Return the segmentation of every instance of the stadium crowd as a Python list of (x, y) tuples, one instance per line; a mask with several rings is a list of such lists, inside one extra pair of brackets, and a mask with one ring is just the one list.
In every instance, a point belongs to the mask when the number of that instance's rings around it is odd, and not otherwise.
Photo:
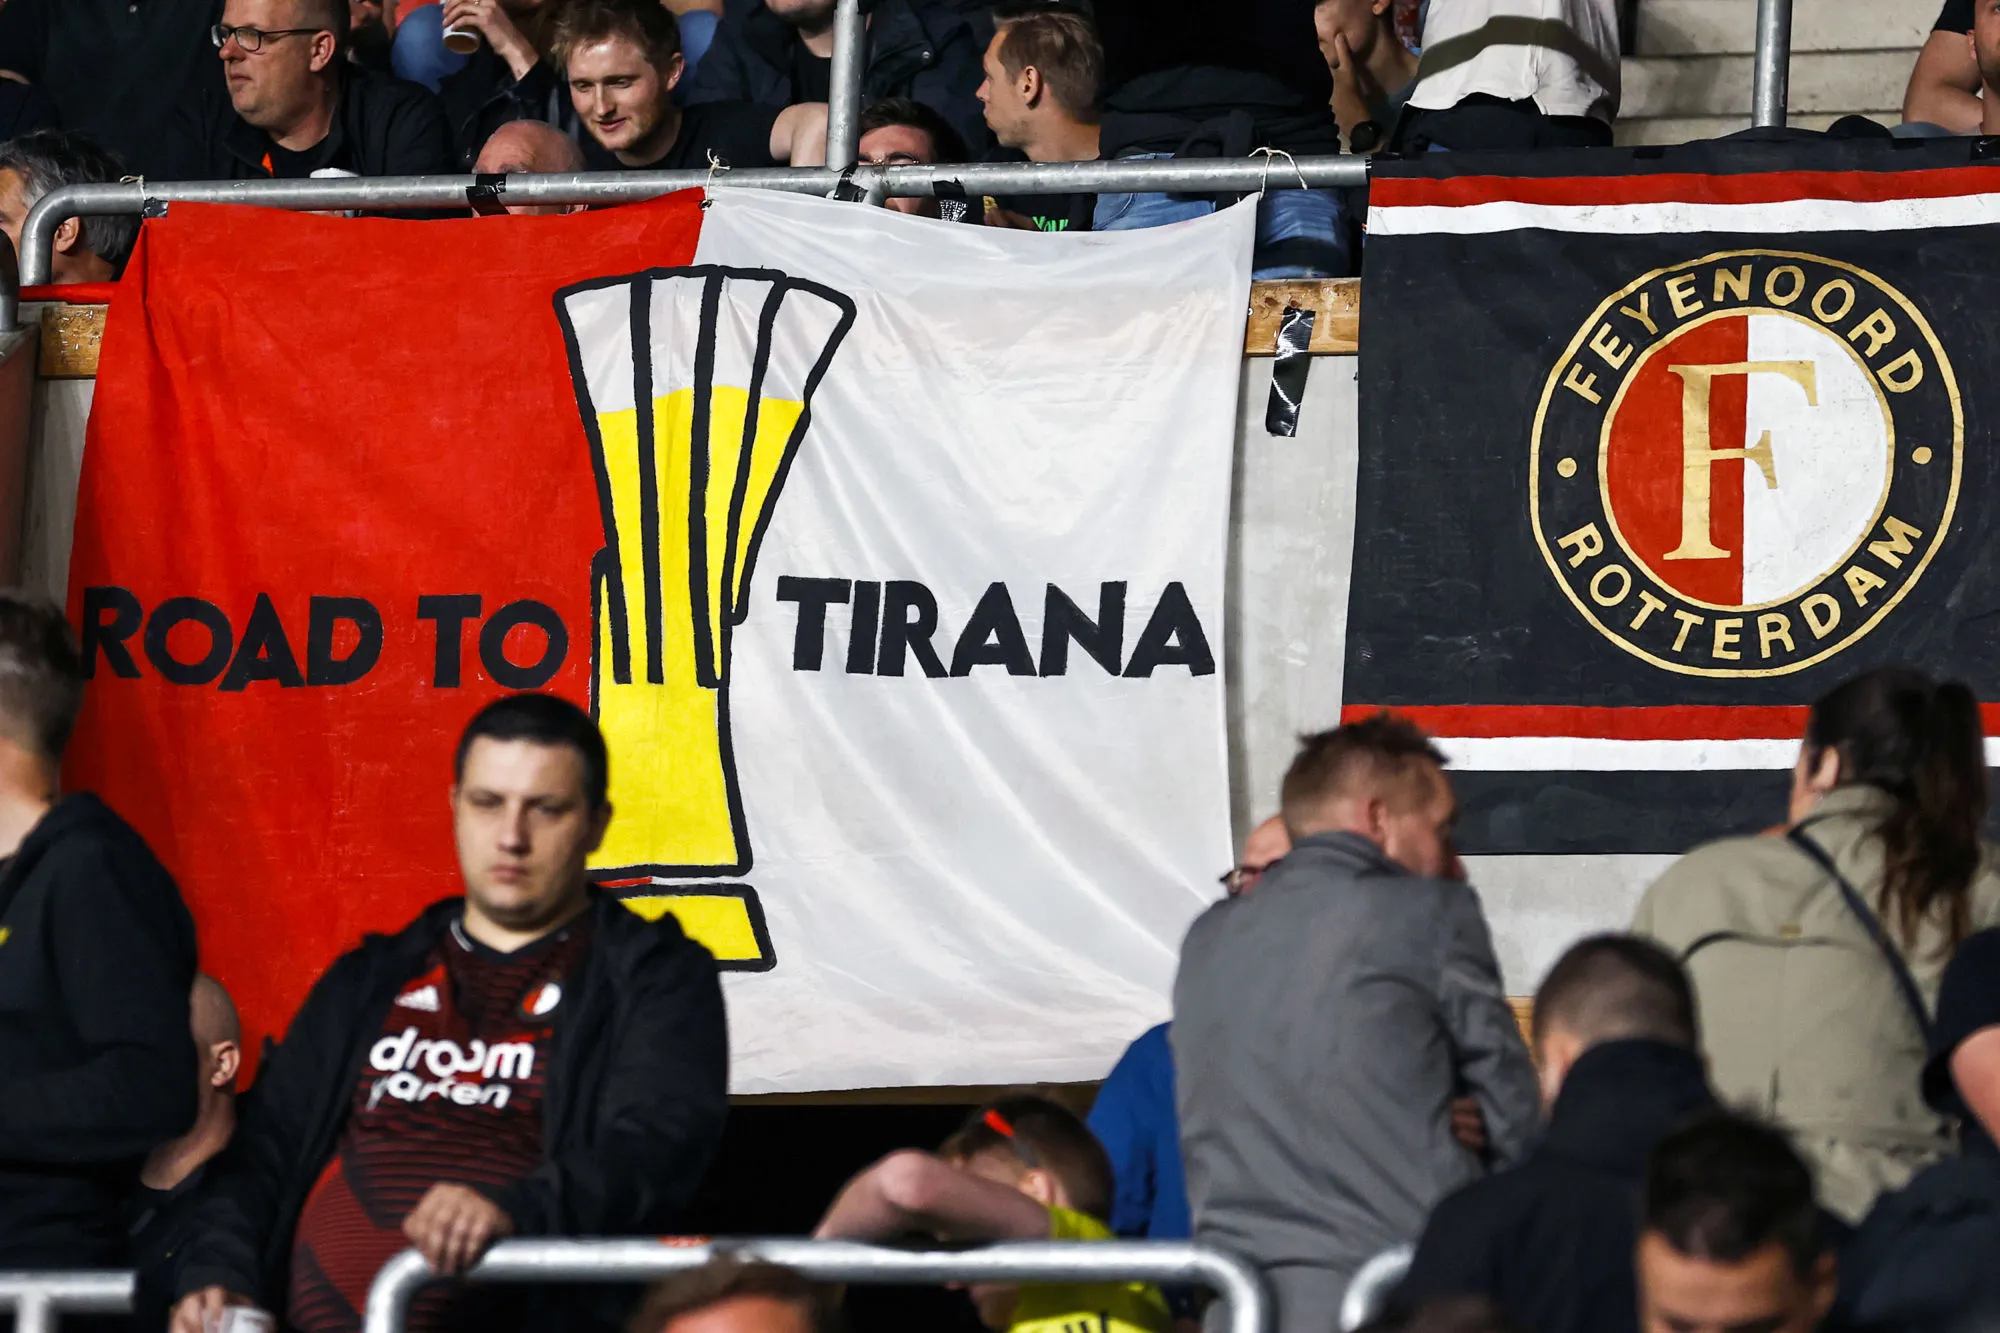
[[(1452, 833), (1458, 809), (1443, 755), (1414, 724), (1386, 712), (1305, 738), (1282, 783), (1280, 812), (1257, 828), (1183, 945), (1170, 1024), (1141, 1035), (1108, 1074), (1087, 1120), (1043, 1095), (1002, 1096), (935, 1148), (898, 1149), (852, 1178), (824, 1208), (818, 1238), (934, 1242), (1196, 1238), (1255, 1264), (1274, 1293), (1279, 1333), (1329, 1333), (1363, 1263), (1400, 1245), (1415, 1248), (1378, 1328), (1676, 1333), (1958, 1329), (2000, 1315), (2000, 987), (2000, 853), (1985, 840), (1986, 768), (1979, 708), (1964, 685), (1889, 666), (1851, 678), (1811, 706), (1782, 825), (1693, 849), (1647, 890), (1630, 930), (1574, 943), (1540, 982), (1525, 1040)], [(506, 695), (475, 714), (457, 745), (450, 808), (462, 887), (392, 935), (370, 936), (322, 975), (239, 1099), (240, 1036), (228, 994), (197, 970), (197, 932), (173, 880), (138, 834), (91, 794), (59, 792), (59, 764), (86, 685), (75, 641), (59, 610), (0, 593), (0, 1270), (135, 1266), (138, 1328), (211, 1333), (227, 1309), (256, 1306), (303, 1333), (357, 1330), (373, 1274), (406, 1245), (456, 1275), (507, 1236), (672, 1235), (709, 1167), (728, 1113), (728, 1035), (715, 961), (668, 916), (648, 922), (590, 883), (585, 866), (611, 819), (606, 744), (587, 713), (548, 694)], [(661, 1285), (637, 1309), (619, 1289), (433, 1285), (412, 1309), (413, 1329), (629, 1328), (636, 1333), (792, 1333), (834, 1327), (838, 1295), (769, 1265), (724, 1259)], [(1201, 1293), (1103, 1281), (971, 1287), (980, 1321), (994, 1330), (1165, 1333), (1198, 1327)]]
[[(421, 175), (468, 171), (705, 170), (824, 164), (835, 0), (435, 0), (416, 8), (396, 0), (8, 0), (0, 9), (0, 134), (14, 154), (0, 179), (0, 210), (17, 245), (21, 214), (51, 188), (136, 176), (189, 180)], [(1496, 0), (1425, 0), (1420, 32), (1409, 0), (1014, 0), (866, 0), (863, 162), (930, 163), (1262, 156), (1274, 172), (1303, 154), (1609, 143), (1618, 100), (1618, 0), (1533, 0), (1549, 17), (1529, 43), (1506, 33)], [(896, 201), (902, 210), (1043, 232), (1145, 228), (1213, 211), (1216, 197), (1150, 193)], [(1352, 191), (1269, 191), (1260, 205), (1259, 277), (1339, 276), (1356, 270), (1362, 212)], [(57, 281), (98, 281), (130, 253), (129, 227), (87, 225), (60, 240)], [(1431, 42), (1433, 69), (1419, 63), (1417, 41)]]

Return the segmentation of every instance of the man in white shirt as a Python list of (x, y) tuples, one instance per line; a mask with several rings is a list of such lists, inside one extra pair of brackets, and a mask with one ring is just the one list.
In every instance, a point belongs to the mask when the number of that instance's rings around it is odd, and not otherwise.
[(1422, 151), (1431, 146), (1454, 149), (1525, 149), (1609, 145), (1620, 98), (1619, 0), (1432, 0), (1426, 19), (1418, 81), (1398, 136), (1404, 151)]

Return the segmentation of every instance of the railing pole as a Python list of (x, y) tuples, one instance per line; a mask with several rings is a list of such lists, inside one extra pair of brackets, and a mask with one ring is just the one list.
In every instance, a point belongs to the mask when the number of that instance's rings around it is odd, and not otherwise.
[(46, 1293), (24, 1292), (17, 1298), (14, 1308), (14, 1333), (55, 1333), (56, 1323), (54, 1303)]
[(18, 260), (11, 246), (0, 247), (5, 253), (0, 258), (0, 335), (13, 332), (20, 327), (19, 311), (20, 271)]
[(863, 71), (866, 61), (866, 27), (859, 0), (837, 0), (834, 22), (834, 46), (831, 59), (826, 165), (837, 172), (856, 161)]
[(1793, 0), (1758, 0), (1752, 122), (1755, 127), (1785, 127), (1787, 120), (1788, 90)]

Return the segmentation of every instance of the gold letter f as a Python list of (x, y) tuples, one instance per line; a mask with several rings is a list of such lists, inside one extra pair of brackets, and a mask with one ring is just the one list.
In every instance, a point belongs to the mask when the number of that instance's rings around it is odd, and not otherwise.
[(1668, 560), (1727, 558), (1731, 553), (1712, 543), (1712, 468), (1717, 461), (1742, 458), (1758, 466), (1769, 488), (1777, 487), (1770, 432), (1765, 430), (1755, 445), (1745, 448), (1712, 449), (1710, 413), (1712, 383), (1717, 377), (1763, 373), (1783, 375), (1804, 389), (1808, 405), (1816, 405), (1816, 368), (1812, 361), (1749, 361), (1699, 365), (1669, 365), (1668, 372), (1680, 377), (1683, 384), (1682, 425), (1683, 459), (1682, 529), (1680, 545), (1663, 556)]

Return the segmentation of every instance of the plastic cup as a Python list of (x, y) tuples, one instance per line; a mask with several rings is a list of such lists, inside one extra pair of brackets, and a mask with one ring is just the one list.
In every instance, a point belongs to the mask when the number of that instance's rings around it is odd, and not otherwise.
[(480, 32), (473, 27), (461, 25), (445, 26), (442, 35), (442, 43), (445, 49), (455, 54), (463, 56), (472, 54), (478, 50), (481, 42)]

